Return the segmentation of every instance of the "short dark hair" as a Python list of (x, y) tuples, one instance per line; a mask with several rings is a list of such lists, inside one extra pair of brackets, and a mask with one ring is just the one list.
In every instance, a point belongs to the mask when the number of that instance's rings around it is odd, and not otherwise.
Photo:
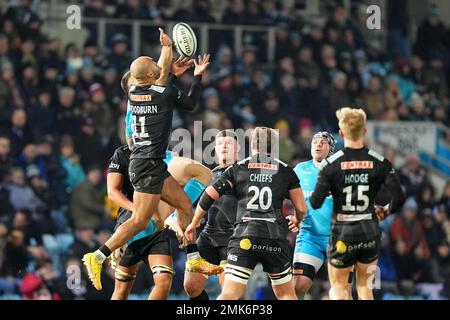
[(216, 139), (222, 137), (230, 137), (234, 138), (235, 141), (238, 141), (238, 138), (236, 134), (233, 130), (227, 129), (226, 130), (222, 130), (217, 133), (216, 135)]

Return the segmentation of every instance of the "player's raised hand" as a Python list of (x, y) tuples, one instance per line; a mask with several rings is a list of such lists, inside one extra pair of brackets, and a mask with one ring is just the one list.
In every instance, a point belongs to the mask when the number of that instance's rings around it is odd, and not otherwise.
[(171, 73), (177, 77), (181, 76), (183, 74), (190, 68), (195, 65), (194, 64), (194, 60), (187, 57), (183, 57), (181, 55), (178, 59), (174, 59), (171, 66)]
[(194, 60), (194, 66), (195, 64), (194, 72), (194, 76), (201, 75), (205, 72), (208, 67), (210, 63), (209, 58), (210, 60), (210, 54), (206, 54), (202, 55), (204, 56), (200, 55), (197, 60)]
[(172, 46), (172, 41), (168, 35), (166, 34), (162, 28), (158, 28), (160, 33), (160, 40), (161, 46)]
[(289, 230), (295, 233), (297, 233), (299, 230), (299, 223), (294, 215), (290, 215), (285, 217), (287, 218), (285, 219), (289, 220), (288, 224)]

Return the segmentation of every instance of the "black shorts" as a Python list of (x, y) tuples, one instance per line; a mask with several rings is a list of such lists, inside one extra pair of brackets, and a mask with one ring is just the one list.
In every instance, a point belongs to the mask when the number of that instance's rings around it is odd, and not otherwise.
[(172, 253), (170, 244), (169, 231), (168, 229), (164, 229), (153, 234), (147, 237), (137, 240), (128, 245), (119, 263), (119, 265), (126, 267), (132, 266), (142, 261), (148, 264), (148, 256), (157, 254), (162, 255), (172, 256)]
[(328, 260), (331, 265), (337, 268), (345, 268), (356, 264), (357, 262), (365, 264), (369, 264), (378, 258), (381, 241), (381, 235), (371, 239), (360, 241), (343, 241), (332, 235), (330, 237), (327, 254)]
[(228, 247), (227, 266), (230, 265), (251, 269), (253, 270), (258, 263), (261, 263), (265, 272), (275, 274), (281, 273), (292, 267), (292, 251), (287, 240), (278, 240), (262, 238), (248, 237), (242, 237), (244, 238), (235, 239), (231, 239)]
[(206, 237), (202, 231), (197, 239), (197, 245), (200, 256), (210, 263), (218, 265), (223, 261), (227, 261), (227, 246), (214, 246), (209, 239), (207, 235)]
[(161, 159), (147, 159), (135, 158), (130, 160), (129, 169), (129, 174), (130, 180), (133, 186), (135, 191), (144, 193), (153, 194), (161, 194), (161, 193), (165, 179), (171, 176), (167, 169), (167, 164)]

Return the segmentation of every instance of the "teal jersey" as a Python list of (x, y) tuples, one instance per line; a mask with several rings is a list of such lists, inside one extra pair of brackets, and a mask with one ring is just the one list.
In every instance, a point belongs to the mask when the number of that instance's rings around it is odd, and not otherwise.
[(320, 169), (314, 166), (313, 160), (300, 163), (295, 167), (294, 171), (300, 180), (300, 184), (304, 194), (308, 209), (307, 213), (301, 224), (301, 228), (317, 235), (324, 235), (329, 236), (331, 229), (331, 219), (333, 211), (333, 200), (331, 195), (326, 198), (321, 208), (315, 210), (310, 206), (309, 198), (314, 190), (317, 181), (318, 175)]

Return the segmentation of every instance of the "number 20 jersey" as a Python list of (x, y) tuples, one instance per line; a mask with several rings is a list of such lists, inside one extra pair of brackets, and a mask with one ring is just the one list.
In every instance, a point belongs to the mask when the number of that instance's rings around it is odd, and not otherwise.
[[(254, 155), (235, 164), (227, 169), (222, 175), (221, 180), (225, 182), (227, 180), (231, 182), (238, 202), (235, 227), (233, 238), (250, 237), (265, 238), (277, 240), (285, 240), (288, 232), (288, 224), (281, 211), (284, 199), (288, 199), (290, 190), (300, 188), (299, 180), (292, 168), (289, 167), (278, 159), (270, 158), (266, 156)], [(265, 219), (263, 220), (251, 220), (247, 222), (243, 221), (243, 217), (248, 218)]]

